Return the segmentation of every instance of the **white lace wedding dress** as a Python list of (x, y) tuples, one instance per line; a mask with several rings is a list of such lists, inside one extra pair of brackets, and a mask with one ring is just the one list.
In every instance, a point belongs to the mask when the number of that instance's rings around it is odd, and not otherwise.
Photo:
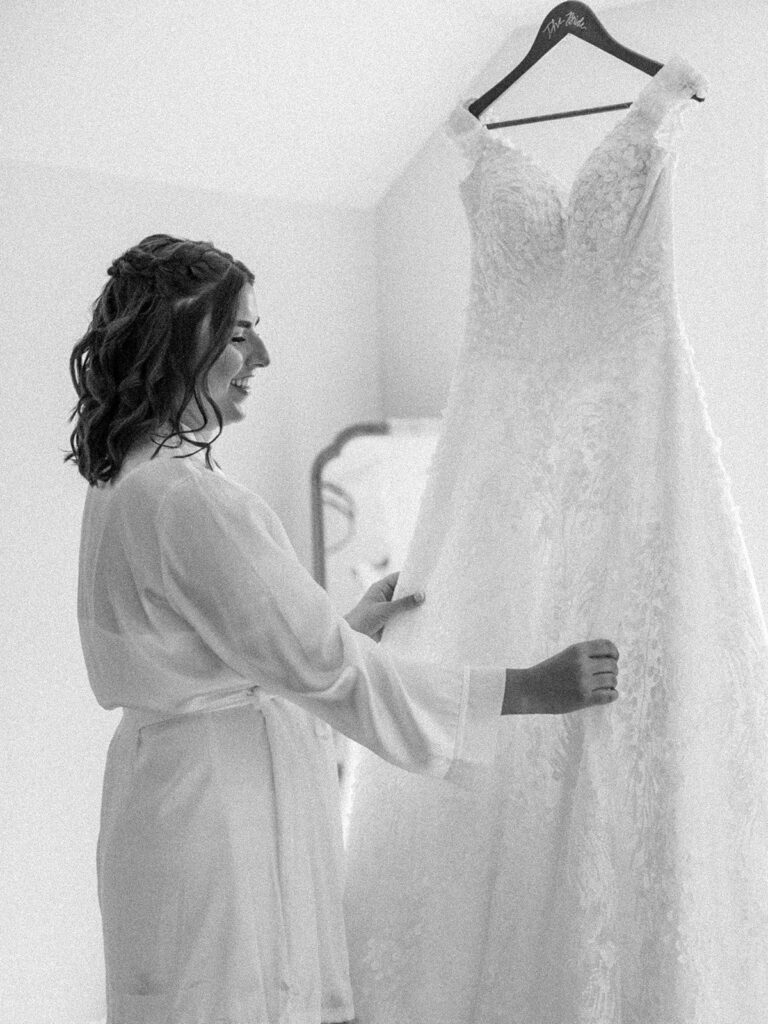
[(682, 58), (675, 57), (660, 71), (582, 167), (569, 194), (525, 152), (494, 135), (460, 105), (448, 127), (473, 166), (460, 186), (473, 242), (473, 273), (466, 335), (399, 592), (425, 587), (429, 598), (422, 608), (393, 620), (382, 641), (391, 651), (437, 661), (528, 666), (579, 640), (607, 637), (620, 648), (620, 699), (613, 705), (566, 715), (504, 718), (494, 768), (474, 791), (415, 776), (364, 753), (354, 784), (348, 847), (347, 924), (359, 1024), (765, 1024), (768, 1000), (768, 639), (735, 508), (677, 306), (673, 273), (671, 190), (680, 113), (707, 84)]

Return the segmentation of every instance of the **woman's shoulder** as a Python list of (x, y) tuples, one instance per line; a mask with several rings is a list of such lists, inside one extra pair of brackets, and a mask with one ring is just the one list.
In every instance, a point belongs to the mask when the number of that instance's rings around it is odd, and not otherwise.
[(205, 506), (218, 513), (255, 515), (271, 526), (277, 518), (276, 514), (261, 496), (222, 472), (209, 470), (202, 457), (196, 455), (185, 458), (161, 457), (146, 460), (130, 468), (115, 484), (115, 497), (121, 505), (137, 506), (145, 512), (150, 510), (157, 515), (165, 509), (188, 507), (191, 513), (199, 514)]
[(120, 501), (139, 500), (149, 502), (160, 500), (169, 491), (184, 484), (193, 482), (200, 473), (200, 467), (193, 464), (195, 458), (178, 458), (168, 454), (164, 454), (154, 458), (133, 456), (126, 459), (119, 473), (107, 487), (114, 499)]

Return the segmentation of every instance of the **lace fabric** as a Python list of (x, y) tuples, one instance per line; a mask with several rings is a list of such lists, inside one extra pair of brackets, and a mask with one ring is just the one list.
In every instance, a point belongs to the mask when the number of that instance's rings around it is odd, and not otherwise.
[(677, 305), (674, 277), (672, 181), (682, 111), (708, 84), (683, 58), (674, 57), (645, 87), (626, 115), (586, 160), (569, 192), (522, 150), (493, 135), (461, 105), (446, 126), (471, 165), (460, 188), (472, 235), (472, 276), (465, 337), (398, 594), (424, 587), (429, 598), (419, 611), (392, 620), (382, 641), (394, 653), (445, 663), (530, 665), (579, 640), (608, 636), (621, 651), (621, 698), (616, 704), (569, 715), (503, 719), (494, 769), (474, 792), (412, 775), (363, 753), (357, 769), (349, 828), (346, 914), (356, 1006), (360, 1024), (763, 1024), (768, 993), (768, 637), (729, 484)]

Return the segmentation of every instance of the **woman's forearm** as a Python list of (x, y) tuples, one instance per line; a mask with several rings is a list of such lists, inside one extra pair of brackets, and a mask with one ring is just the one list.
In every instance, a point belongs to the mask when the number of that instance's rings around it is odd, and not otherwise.
[(529, 703), (526, 684), (526, 677), (529, 670), (506, 668), (505, 687), (501, 715), (517, 715), (529, 713)]

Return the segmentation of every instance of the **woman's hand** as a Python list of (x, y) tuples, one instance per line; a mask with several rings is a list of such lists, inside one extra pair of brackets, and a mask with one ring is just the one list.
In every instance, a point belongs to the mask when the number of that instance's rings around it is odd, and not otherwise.
[(384, 628), (389, 619), (403, 611), (418, 607), (426, 596), (420, 591), (392, 602), (392, 596), (400, 574), (395, 571), (373, 584), (365, 593), (359, 602), (344, 618), (353, 629), (368, 636), (378, 642), (382, 636)]
[(600, 705), (609, 704), (617, 700), (618, 666), (619, 651), (610, 640), (594, 640), (575, 644), (552, 657), (528, 669), (507, 669), (505, 694), (501, 714), (562, 714)]

